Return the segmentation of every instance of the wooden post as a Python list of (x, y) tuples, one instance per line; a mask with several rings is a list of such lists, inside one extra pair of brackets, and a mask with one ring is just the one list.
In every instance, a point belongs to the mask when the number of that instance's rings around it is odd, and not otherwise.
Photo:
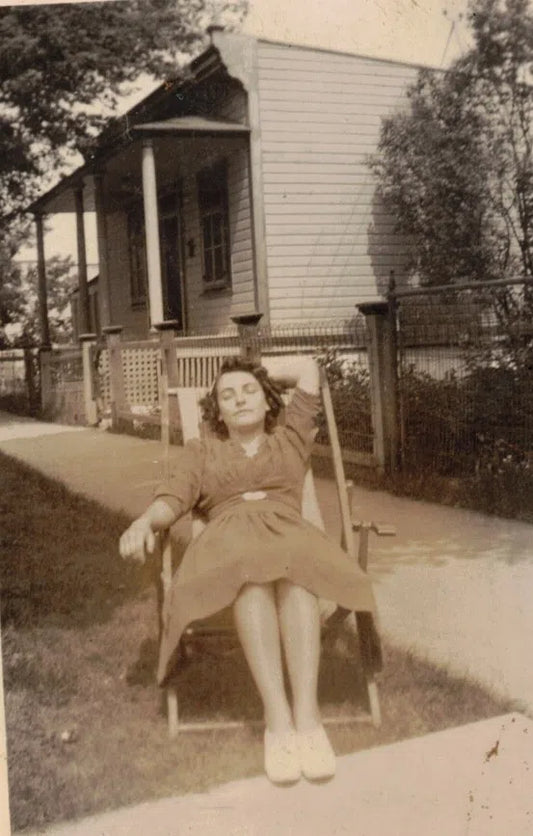
[(112, 429), (117, 430), (119, 426), (119, 413), (125, 407), (126, 399), (122, 361), (121, 342), (121, 338), (122, 326), (109, 326), (103, 329), (106, 339), (109, 356), (111, 399)]
[(165, 447), (165, 463), (169, 463), (167, 458), (170, 444), (171, 428), (179, 425), (179, 406), (176, 397), (169, 397), (169, 388), (175, 388), (178, 384), (178, 368), (176, 350), (174, 340), (177, 334), (177, 329), (180, 324), (176, 321), (168, 321), (157, 326), (160, 333), (160, 366), (159, 395), (161, 411), (161, 440)]
[(44, 231), (42, 214), (35, 214), (38, 262), (38, 289), (39, 307), (40, 335), (41, 339), (40, 344), (43, 349), (49, 348), (50, 344), (50, 337), (48, 313), (47, 292), (46, 272), (44, 248)]
[(79, 337), (82, 347), (83, 383), (85, 414), (85, 421), (88, 426), (95, 426), (98, 422), (98, 413), (95, 395), (95, 382), (94, 377), (95, 373), (92, 361), (92, 351), (93, 347), (96, 343), (96, 334), (81, 334)]
[(152, 139), (143, 140), (142, 157), (142, 175), (145, 227), (150, 319), (153, 328), (164, 321), (160, 249), (156, 173), (154, 152)]
[(259, 323), (263, 315), (262, 313), (254, 312), (250, 314), (231, 317), (232, 321), (237, 325), (242, 354), (249, 359), (260, 361), (261, 353), (261, 349), (258, 330)]
[(25, 379), (28, 403), (30, 414), (34, 414), (37, 407), (37, 389), (35, 377), (35, 372), (33, 351), (31, 347), (26, 346), (24, 349), (24, 357)]
[(79, 334), (88, 334), (90, 327), (89, 302), (87, 278), (86, 245), (85, 241), (84, 218), (83, 189), (83, 183), (75, 188), (76, 221), (77, 243), (78, 276), (79, 306)]
[(108, 327), (111, 323), (111, 300), (108, 264), (108, 240), (103, 185), (103, 172), (99, 171), (94, 174), (95, 188), (95, 204), (97, 228), (98, 259), (99, 265), (98, 288), (98, 303), (100, 319), (100, 323), (103, 328)]
[(374, 454), (381, 470), (390, 473), (396, 469), (398, 461), (398, 421), (396, 340), (394, 320), (390, 315), (389, 303), (381, 301), (360, 304), (358, 308), (365, 317), (369, 334), (369, 362), (371, 389), (372, 419), (374, 434)]
[(7, 834), (11, 833), (10, 822), (10, 809), (8, 775), (8, 760), (6, 730), (5, 715), (4, 684), (2, 658), (1, 634), (0, 637), (0, 833)]
[(346, 488), (346, 481), (341, 449), (330, 390), (325, 369), (320, 368), (320, 388), (330, 443), (341, 518), (342, 533), (341, 544), (351, 557), (354, 553), (354, 540), (351, 521), (351, 511), (348, 492)]
[(41, 411), (45, 416), (52, 414), (53, 399), (53, 388), (52, 379), (51, 358), (52, 352), (50, 346), (42, 346), (39, 351), (40, 378), (41, 390)]

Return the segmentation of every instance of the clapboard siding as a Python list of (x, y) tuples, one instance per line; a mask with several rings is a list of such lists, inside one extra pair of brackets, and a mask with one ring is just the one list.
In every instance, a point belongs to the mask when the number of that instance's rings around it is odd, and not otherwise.
[(322, 319), (340, 315), (344, 317), (357, 303), (383, 292), (392, 268), (401, 276), (404, 254), (391, 219), (376, 200), (374, 178), (368, 166), (368, 158), (376, 149), (383, 117), (405, 106), (405, 87), (416, 78), (417, 67), (316, 50), (258, 42), (259, 98), (266, 243), (271, 319)]
[(260, 41), (258, 59), (260, 71), (269, 70), (280, 71), (281, 76), (292, 77), (293, 73), (305, 71), (313, 73), (317, 84), (322, 78), (332, 74), (338, 81), (343, 75), (353, 77), (355, 60), (358, 65), (357, 74), (358, 80), (366, 75), (373, 79), (377, 77), (384, 79), (388, 78), (395, 83), (404, 74), (409, 77), (418, 69), (415, 65), (405, 64), (400, 62), (381, 60), (344, 53), (330, 52), (326, 50), (285, 45)]
[(202, 279), (201, 240), (196, 187), (196, 171), (186, 178), (184, 200), (184, 212), (187, 228), (187, 238), (192, 237), (198, 244), (194, 256), (187, 260), (187, 310), (188, 330), (193, 332), (227, 328), (231, 316), (248, 312), (254, 308), (254, 280), (248, 154), (247, 146), (226, 155), (228, 166), (228, 188), (232, 282), (231, 290), (207, 295)]
[(123, 328), (123, 339), (144, 338), (150, 323), (147, 305), (133, 308), (131, 302), (131, 291), (127, 220), (126, 212), (116, 211), (107, 214), (106, 218), (108, 241), (107, 255), (110, 284), (110, 321), (114, 324), (120, 324)]

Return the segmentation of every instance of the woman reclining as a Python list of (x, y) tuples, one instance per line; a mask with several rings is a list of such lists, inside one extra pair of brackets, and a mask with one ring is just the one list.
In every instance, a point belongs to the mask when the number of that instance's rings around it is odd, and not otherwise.
[[(335, 773), (335, 756), (322, 724), (317, 698), (320, 639), (318, 598), (325, 598), (351, 610), (374, 611), (374, 601), (369, 579), (336, 543), (301, 516), (302, 488), (315, 434), (315, 419), (319, 406), (319, 374), (317, 364), (310, 358), (268, 359), (262, 367), (242, 358), (226, 359), (214, 385), (202, 404), (204, 417), (213, 431), (212, 437), (191, 441), (176, 450), (169, 480), (158, 488), (155, 500), (120, 538), (121, 557), (141, 559), (155, 548), (154, 532), (167, 528), (194, 507), (208, 520), (206, 528), (188, 547), (173, 580), (164, 611), (158, 678), (162, 686), (173, 673), (181, 635), (188, 624), (232, 605), (238, 636), (265, 710), (264, 761), (267, 775), (274, 783), (292, 783), (303, 775), (311, 780), (327, 779)], [(281, 395), (284, 386), (296, 386), (282, 427), (276, 420), (283, 406)], [(288, 699), (284, 684), (282, 658), (284, 652), (293, 700)]]

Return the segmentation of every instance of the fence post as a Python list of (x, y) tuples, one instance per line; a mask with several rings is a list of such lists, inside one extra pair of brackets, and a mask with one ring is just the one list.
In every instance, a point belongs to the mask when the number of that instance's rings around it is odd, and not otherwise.
[(24, 357), (25, 379), (29, 411), (32, 415), (37, 411), (38, 399), (38, 389), (35, 376), (34, 357), (32, 348), (29, 346), (25, 346), (23, 350), (24, 352)]
[(41, 346), (39, 350), (40, 379), (41, 383), (41, 413), (46, 416), (52, 414), (53, 399), (52, 364), (51, 362), (52, 352), (51, 346)]
[(390, 473), (396, 470), (398, 462), (398, 411), (397, 388), (397, 355), (395, 318), (391, 303), (383, 301), (361, 303), (357, 307), (365, 317), (369, 335), (369, 361), (373, 428), (374, 432), (374, 454), (378, 462), (378, 467), (386, 473)]
[(167, 450), (170, 444), (171, 428), (179, 425), (179, 408), (177, 399), (169, 396), (169, 388), (175, 388), (178, 384), (178, 368), (176, 350), (174, 340), (177, 335), (178, 322), (169, 320), (155, 326), (160, 333), (160, 369), (159, 396), (161, 411), (161, 440)]
[(108, 326), (103, 329), (106, 339), (108, 350), (110, 378), (112, 430), (118, 430), (119, 424), (119, 412), (124, 409), (126, 401), (121, 346), (121, 338), (122, 326), (117, 325), (115, 326)]
[(232, 316), (231, 320), (237, 325), (242, 354), (249, 359), (259, 360), (261, 355), (258, 327), (263, 314), (255, 312), (254, 313), (243, 315)]
[(93, 347), (96, 343), (96, 334), (89, 333), (79, 335), (79, 340), (81, 344), (82, 350), (83, 384), (85, 415), (86, 424), (89, 426), (95, 426), (98, 422), (98, 413), (95, 395), (96, 390), (95, 383), (95, 371), (92, 360), (92, 351)]

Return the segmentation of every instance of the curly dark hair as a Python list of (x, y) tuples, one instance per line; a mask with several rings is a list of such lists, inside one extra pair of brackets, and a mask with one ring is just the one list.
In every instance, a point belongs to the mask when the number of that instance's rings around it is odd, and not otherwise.
[(278, 416), (284, 405), (282, 397), (283, 388), (270, 378), (265, 368), (255, 361), (239, 356), (232, 356), (224, 359), (219, 372), (211, 389), (200, 402), (202, 418), (213, 432), (220, 438), (224, 439), (228, 437), (227, 427), (220, 417), (217, 395), (217, 388), (218, 382), (223, 374), (231, 372), (246, 372), (255, 377), (262, 387), (269, 410), (265, 417), (265, 432), (272, 433), (276, 425)]

